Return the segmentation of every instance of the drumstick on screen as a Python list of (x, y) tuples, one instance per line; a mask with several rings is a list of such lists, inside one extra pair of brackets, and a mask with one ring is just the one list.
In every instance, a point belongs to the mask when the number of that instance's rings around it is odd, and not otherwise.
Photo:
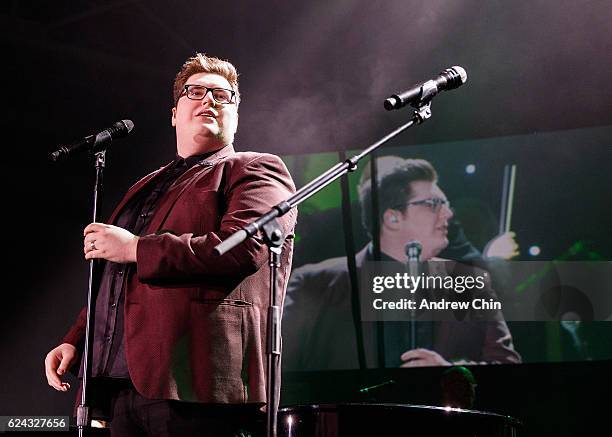
[(513, 204), (516, 173), (516, 164), (506, 165), (505, 164), (504, 171), (501, 204), (499, 226), (499, 235), (503, 234), (510, 231), (511, 226), (512, 210)]

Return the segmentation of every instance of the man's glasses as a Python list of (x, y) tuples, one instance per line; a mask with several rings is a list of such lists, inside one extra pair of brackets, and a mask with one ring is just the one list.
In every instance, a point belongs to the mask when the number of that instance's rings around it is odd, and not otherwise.
[(211, 88), (200, 85), (189, 84), (185, 85), (183, 94), (187, 96), (188, 99), (193, 100), (203, 100), (210, 91), (214, 101), (219, 104), (230, 104), (235, 102), (235, 91), (222, 88)]
[(448, 208), (450, 208), (450, 203), (448, 200), (440, 198), (431, 198), (415, 201), (405, 203), (406, 206), (415, 205), (422, 205), (427, 207), (431, 209), (431, 211), (436, 213), (440, 211), (443, 205), (447, 205)]

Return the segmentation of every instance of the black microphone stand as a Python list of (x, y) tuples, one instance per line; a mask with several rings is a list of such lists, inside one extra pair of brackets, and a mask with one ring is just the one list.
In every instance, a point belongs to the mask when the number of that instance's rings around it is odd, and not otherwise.
[[(83, 437), (85, 432), (85, 427), (89, 427), (91, 422), (88, 391), (88, 381), (91, 374), (92, 364), (91, 366), (90, 355), (93, 348), (93, 339), (95, 312), (95, 287), (94, 280), (97, 276), (97, 271), (99, 264), (96, 259), (91, 259), (89, 265), (89, 274), (86, 317), (85, 344), (83, 355), (83, 372), (81, 384), (81, 400), (77, 410), (77, 424), (79, 437)], [(93, 222), (97, 222), (99, 200), (102, 196), (103, 184), (103, 176), (105, 165), (105, 157), (106, 149), (95, 153), (95, 166), (96, 172), (93, 201)]]
[[(220, 256), (226, 253), (262, 229), (265, 235), (270, 232), (265, 229), (270, 228), (267, 224), (280, 217), (342, 176), (356, 170), (359, 161), (402, 132), (415, 124), (420, 124), (431, 117), (431, 96), (425, 100), (421, 100), (414, 105), (415, 110), (410, 121), (396, 129), (365, 149), (360, 153), (337, 164), (304, 186), (287, 199), (274, 206), (266, 213), (220, 243), (214, 249), (215, 253)], [(277, 270), (280, 264), (280, 253), (284, 237), (277, 223), (271, 227), (275, 242), (273, 246), (265, 239), (269, 249), (271, 272), (270, 293), (271, 299), (268, 313), (267, 344), (268, 365), (267, 370), (267, 437), (276, 437), (278, 406), (280, 391), (280, 380), (277, 380), (277, 365), (280, 361), (280, 308), (274, 305), (277, 301), (276, 290)]]
[(266, 352), (268, 356), (267, 365), (267, 384), (268, 404), (266, 422), (266, 428), (269, 435), (276, 436), (277, 432), (277, 415), (278, 403), (280, 396), (280, 382), (279, 368), (281, 353), (281, 317), (280, 298), (278, 294), (277, 274), (280, 267), (280, 257), (285, 239), (279, 223), (276, 219), (273, 219), (263, 225), (264, 240), (268, 246), (269, 252), (270, 280), (269, 278), (269, 297), (270, 305), (268, 310), (267, 327)]

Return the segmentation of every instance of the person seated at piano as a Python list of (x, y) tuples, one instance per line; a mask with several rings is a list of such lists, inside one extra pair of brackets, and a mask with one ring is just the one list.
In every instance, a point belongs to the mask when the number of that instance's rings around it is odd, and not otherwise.
[(443, 372), (440, 382), (441, 396), (440, 405), (446, 407), (468, 409), (472, 409), (474, 405), (476, 396), (476, 390), (477, 384), (474, 376), (470, 370), (463, 366), (453, 366)]
[[(416, 323), (416, 336), (420, 339), (418, 347), (410, 347), (410, 322), (384, 322), (383, 334), (375, 322), (355, 321), (353, 314), (353, 295), (347, 257), (339, 257), (303, 266), (293, 271), (288, 285), (283, 318), (283, 369), (289, 370), (359, 369), (359, 351), (358, 330), (362, 332), (365, 367), (411, 367), (459, 364), (518, 363), (522, 359), (514, 348), (511, 334), (500, 312), (488, 321), (444, 321)], [(434, 260), (449, 244), (449, 223), (453, 216), (448, 199), (438, 184), (437, 172), (429, 162), (421, 159), (404, 159), (396, 157), (377, 158), (379, 221), (380, 260), (406, 263), (405, 245), (415, 239), (422, 244), (421, 261)], [(360, 181), (359, 194), (364, 225), (372, 236), (371, 186), (369, 173), (366, 168)], [(356, 254), (355, 259), (358, 279), (365, 262), (377, 260), (371, 242)]]

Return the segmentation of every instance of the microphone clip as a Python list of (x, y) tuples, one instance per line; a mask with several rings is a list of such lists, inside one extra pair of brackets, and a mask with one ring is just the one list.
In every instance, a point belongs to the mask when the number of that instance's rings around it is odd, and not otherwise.
[(427, 101), (421, 100), (416, 104), (411, 104), (411, 106), (415, 107), (414, 118), (417, 124), (421, 124), (432, 116), (431, 105), (431, 100), (432, 102), (431, 96)]

